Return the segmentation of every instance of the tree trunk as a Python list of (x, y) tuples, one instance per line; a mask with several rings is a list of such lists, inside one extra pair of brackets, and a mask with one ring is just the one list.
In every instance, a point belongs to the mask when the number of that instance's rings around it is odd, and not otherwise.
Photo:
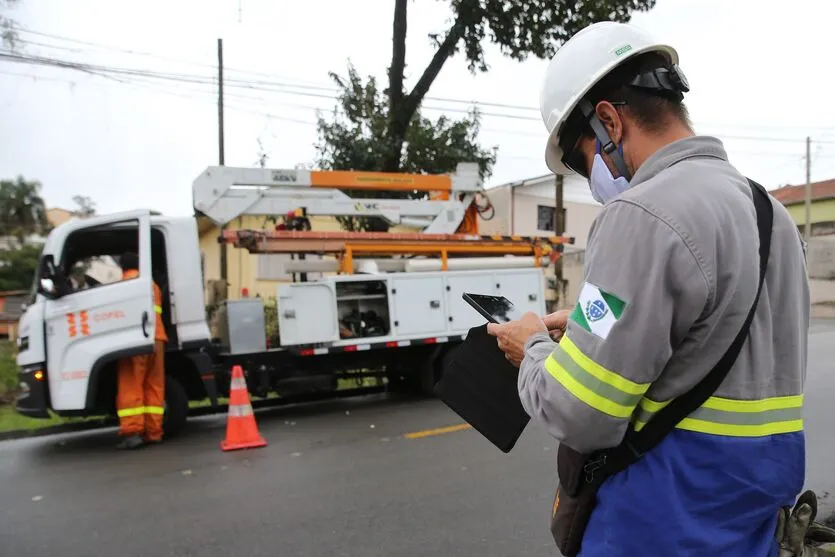
[[(401, 153), (409, 123), (447, 60), (454, 53), (455, 47), (463, 35), (464, 26), (458, 19), (452, 26), (427, 67), (408, 96), (402, 97), (403, 72), (405, 65), (406, 9), (404, 0), (397, 0), (395, 13), (392, 66), (389, 71), (390, 83), (390, 102), (387, 135), (389, 142), (389, 147), (383, 163), (382, 170), (388, 172), (396, 172), (400, 170), (401, 160)], [(403, 61), (399, 65), (400, 71), (396, 73), (397, 63), (400, 55)], [(402, 22), (398, 22), (398, 16), (402, 16)], [(397, 9), (403, 4), (402, 12)], [(395, 97), (399, 101), (395, 104)], [(397, 87), (398, 94), (394, 92)]]

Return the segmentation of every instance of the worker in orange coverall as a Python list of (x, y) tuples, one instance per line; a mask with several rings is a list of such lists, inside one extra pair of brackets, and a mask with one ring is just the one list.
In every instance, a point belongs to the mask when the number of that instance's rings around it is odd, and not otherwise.
[[(162, 320), (162, 294), (158, 285), (152, 280), (155, 317), (154, 349), (152, 353), (120, 359), (118, 363), (118, 372), (117, 413), (120, 424), (119, 435), (124, 437), (117, 447), (121, 449), (135, 449), (147, 443), (152, 444), (161, 443), (163, 435), (163, 420), (165, 397), (164, 387), (165, 383), (164, 370), (165, 344), (168, 340)], [(139, 276), (139, 263), (137, 254), (128, 252), (121, 256), (120, 261), (124, 281)]]

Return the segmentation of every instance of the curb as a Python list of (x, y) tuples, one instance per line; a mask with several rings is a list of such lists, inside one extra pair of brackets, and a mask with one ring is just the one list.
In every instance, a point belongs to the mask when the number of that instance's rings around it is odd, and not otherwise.
[[(386, 390), (382, 387), (363, 387), (334, 393), (314, 393), (298, 395), (281, 399), (254, 400), (250, 403), (254, 409), (269, 409), (314, 402), (324, 402), (346, 398), (352, 398), (382, 393)], [(23, 429), (0, 432), (0, 442), (53, 435), (64, 433), (73, 433), (101, 429), (118, 426), (118, 419), (114, 417), (106, 417), (101, 419), (84, 422), (63, 424), (41, 428), (34, 430)], [(226, 404), (214, 408), (210, 406), (191, 408), (188, 413), (189, 418), (212, 415), (221, 415), (229, 412)]]
[(32, 438), (51, 435), (101, 429), (118, 424), (115, 420), (107, 420), (84, 422), (86, 423), (63, 424), (31, 430), (26, 429), (22, 430), (13, 430), (4, 432), (0, 432), (0, 442), (28, 438)]

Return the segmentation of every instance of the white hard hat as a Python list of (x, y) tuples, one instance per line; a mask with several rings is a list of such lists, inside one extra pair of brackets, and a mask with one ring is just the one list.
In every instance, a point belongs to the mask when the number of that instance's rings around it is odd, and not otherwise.
[(546, 149), (546, 164), (551, 171), (557, 174), (575, 174), (561, 160), (563, 153), (559, 145), (559, 138), (566, 121), (585, 94), (614, 68), (637, 55), (652, 51), (665, 55), (671, 65), (678, 63), (678, 55), (673, 47), (658, 42), (649, 34), (634, 25), (614, 22), (601, 22), (590, 25), (578, 32), (560, 47), (549, 64), (540, 95), (541, 114), (549, 134)]
[(375, 275), (380, 274), (379, 268), (375, 260), (364, 259), (359, 261), (357, 265), (357, 274), (370, 274)]

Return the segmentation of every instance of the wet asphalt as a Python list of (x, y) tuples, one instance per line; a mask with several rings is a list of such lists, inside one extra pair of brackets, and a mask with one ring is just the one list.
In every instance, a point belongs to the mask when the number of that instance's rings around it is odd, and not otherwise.
[[(117, 453), (113, 429), (0, 443), (0, 556), (53, 557), (165, 557), (386, 556), (421, 557), (429, 555), (494, 557), (556, 555), (547, 526), (554, 485), (555, 442), (532, 423), (512, 453), (505, 455), (469, 428), (417, 437), (407, 435), (462, 424), (461, 419), (438, 401), (379, 395), (258, 412), (256, 420), (269, 446), (249, 451), (223, 453), (218, 445), (225, 435), (225, 418), (216, 416), (192, 420), (186, 433), (159, 446)], [(806, 397), (807, 485), (821, 494), (821, 514), (835, 514), (835, 460), (835, 321), (816, 321), (812, 327)]]

